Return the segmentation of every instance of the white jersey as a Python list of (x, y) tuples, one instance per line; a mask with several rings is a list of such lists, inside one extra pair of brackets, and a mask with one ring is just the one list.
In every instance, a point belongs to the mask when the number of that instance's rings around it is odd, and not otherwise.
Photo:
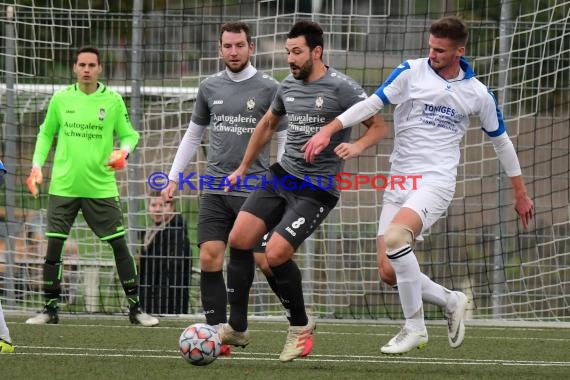
[(422, 180), (447, 186), (455, 183), (460, 156), (460, 142), (469, 127), (469, 115), (479, 116), (483, 130), (492, 138), (505, 133), (503, 118), (492, 93), (477, 79), (471, 67), (465, 59), (461, 58), (460, 65), (464, 75), (456, 80), (446, 80), (439, 76), (430, 65), (428, 57), (406, 61), (396, 68), (384, 83), (374, 92), (384, 104), (397, 104), (394, 113), (394, 124), (395, 136), (394, 149), (390, 158), (392, 173), (411, 175), (422, 175)]

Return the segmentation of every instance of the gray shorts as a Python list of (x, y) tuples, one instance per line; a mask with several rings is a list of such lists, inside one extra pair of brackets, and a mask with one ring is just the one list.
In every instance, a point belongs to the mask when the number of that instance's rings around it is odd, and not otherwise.
[(72, 226), (80, 209), (84, 218), (91, 229), (101, 240), (107, 241), (125, 235), (126, 230), (123, 224), (123, 214), (119, 197), (105, 198), (79, 198), (50, 195), (48, 200), (47, 221), (47, 229), (46, 236), (67, 239)]
[[(246, 199), (246, 197), (227, 195), (204, 193), (200, 198), (197, 234), (198, 239), (197, 244), (199, 246), (203, 243), (209, 241), (222, 241), (227, 244), (228, 237), (237, 216), (242, 206)], [(264, 252), (267, 241), (267, 233), (253, 250), (256, 252)]]

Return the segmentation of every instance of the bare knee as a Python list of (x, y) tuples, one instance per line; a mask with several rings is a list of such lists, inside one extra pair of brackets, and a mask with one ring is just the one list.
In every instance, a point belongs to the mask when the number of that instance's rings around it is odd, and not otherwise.
[(254, 253), (254, 257), (257, 267), (263, 272), (266, 277), (269, 276), (273, 276), (273, 275), (269, 266), (266, 255), (265, 253), (255, 252)]
[(232, 229), (228, 237), (228, 244), (233, 248), (244, 250), (249, 250), (255, 247), (266, 232), (264, 222), (260, 219), (246, 212), (240, 211)]
[(200, 266), (202, 270), (210, 272), (219, 271), (223, 269), (224, 256), (225, 250), (225, 243), (221, 241), (209, 241), (201, 244), (200, 249)]
[(412, 245), (414, 241), (414, 233), (409, 227), (404, 225), (391, 223), (384, 234), (384, 241), (388, 252), (394, 251), (407, 245)]
[(258, 239), (252, 233), (245, 231), (238, 225), (234, 225), (228, 237), (228, 243), (230, 247), (242, 250), (246, 250), (251, 249), (257, 244)]
[(243, 246), (243, 242), (241, 238), (240, 239), (240, 234), (235, 228), (235, 224), (233, 229), (232, 227), (232, 229), (228, 237), (228, 243), (230, 247), (232, 247), (240, 249), (244, 249)]
[(378, 271), (381, 281), (391, 286), (395, 286), (397, 282), (396, 278), (395, 273), (389, 259), (386, 255), (386, 248), (384, 240), (384, 236), (380, 235), (382, 236), (378, 236), (377, 242), (378, 248), (377, 254), (378, 260)]
[(294, 248), (287, 240), (277, 233), (273, 233), (267, 244), (266, 248), (266, 252), (265, 256), (269, 266), (275, 267), (284, 263), (293, 258), (295, 250)]

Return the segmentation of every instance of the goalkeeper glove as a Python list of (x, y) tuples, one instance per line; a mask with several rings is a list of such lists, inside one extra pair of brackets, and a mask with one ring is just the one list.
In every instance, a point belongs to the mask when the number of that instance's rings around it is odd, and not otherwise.
[(38, 184), (42, 184), (43, 180), (43, 178), (40, 166), (34, 165), (31, 170), (30, 174), (26, 181), (27, 186), (30, 192), (33, 196), (35, 198), (37, 198), (39, 193)]
[(114, 150), (111, 154), (108, 161), (107, 165), (114, 169), (115, 170), (120, 170), (124, 169), (127, 165), (127, 159), (129, 155), (127, 151), (119, 149), (120, 150)]

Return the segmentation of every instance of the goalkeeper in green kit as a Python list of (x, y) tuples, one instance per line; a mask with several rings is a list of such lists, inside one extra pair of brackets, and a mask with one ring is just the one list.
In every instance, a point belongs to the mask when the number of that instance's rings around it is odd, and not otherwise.
[[(102, 71), (99, 52), (96, 48), (87, 46), (77, 50), (73, 67), (78, 82), (55, 93), (50, 101), (45, 119), (38, 132), (33, 159), (33, 167), (26, 183), (33, 196), (38, 197), (38, 184), (42, 183), (42, 167), (48, 155), (55, 137), (57, 137), (48, 201), (46, 237), (48, 241), (43, 273), (43, 289), (46, 302), (41, 313), (27, 320), (27, 324), (55, 324), (59, 321), (58, 310), (63, 264), (63, 247), (80, 209), (88, 225), (100, 239), (109, 243), (114, 254), (117, 271), (129, 305), (129, 319), (133, 323), (148, 327), (158, 325), (158, 319), (143, 312), (140, 307), (138, 292), (138, 275), (134, 258), (130, 253), (126, 242), (121, 205), (114, 171), (124, 169), (129, 154), (137, 145), (140, 136), (132, 127), (125, 104), (121, 96), (97, 80)], [(120, 141), (120, 148), (114, 151), (114, 137), (115, 133)]]

